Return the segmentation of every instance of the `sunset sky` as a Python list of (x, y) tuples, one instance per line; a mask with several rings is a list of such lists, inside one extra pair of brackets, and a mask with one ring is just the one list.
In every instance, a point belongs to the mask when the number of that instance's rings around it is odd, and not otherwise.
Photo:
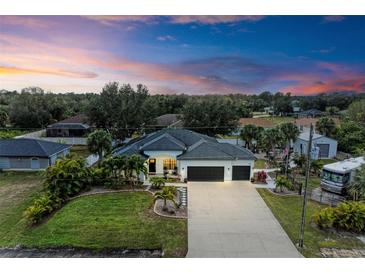
[(278, 91), (309, 95), (324, 92), (344, 91), (365, 92), (365, 16), (162, 16), (0, 16), (0, 89), (17, 90), (30, 86), (37, 86), (51, 92), (99, 92), (106, 82), (115, 81), (135, 85), (139, 83), (146, 84), (152, 93), (185, 93), (189, 94), (226, 93), (259, 93), (266, 90), (274, 92)]

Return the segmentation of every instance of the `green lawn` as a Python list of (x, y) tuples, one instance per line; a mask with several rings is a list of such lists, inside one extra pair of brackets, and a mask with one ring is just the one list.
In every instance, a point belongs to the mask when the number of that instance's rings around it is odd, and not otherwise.
[(25, 209), (31, 204), (32, 200), (42, 187), (39, 175), (25, 173), (21, 174), (0, 175), (0, 246), (15, 246), (19, 244), (29, 247), (80, 247), (100, 249), (116, 248), (131, 249), (163, 249), (167, 257), (184, 257), (187, 250), (187, 224), (186, 220), (169, 219), (160, 217), (153, 213), (152, 209), (153, 203), (153, 198), (148, 192), (131, 192), (108, 194), (103, 194), (76, 199), (70, 202), (57, 212), (47, 221), (34, 228), (29, 228), (22, 217)]
[(262, 169), (266, 168), (265, 165), (266, 161), (262, 159), (259, 159), (255, 161), (254, 168), (257, 169)]
[(75, 154), (83, 158), (86, 158), (91, 154), (88, 149), (87, 146), (79, 145), (76, 145), (72, 146), (70, 151)]
[[(301, 253), (306, 257), (320, 257), (320, 248), (322, 247), (351, 249), (349, 248), (365, 248), (365, 244), (356, 238), (348, 236), (349, 237), (340, 236), (337, 234), (320, 230), (311, 224), (311, 218), (314, 213), (324, 207), (324, 206), (309, 200), (307, 209), (304, 244), (305, 246)], [(275, 195), (264, 189), (258, 189), (258, 191), (280, 223), (292, 241), (297, 244), (299, 235), (302, 198), (290, 196), (282, 197)]]
[(33, 199), (40, 191), (42, 187), (41, 177), (39, 173), (31, 172), (28, 173), (24, 172), (6, 172), (4, 173), (0, 173), (0, 246), (6, 246), (24, 230), (25, 225), (22, 216), (24, 211), (31, 203)]

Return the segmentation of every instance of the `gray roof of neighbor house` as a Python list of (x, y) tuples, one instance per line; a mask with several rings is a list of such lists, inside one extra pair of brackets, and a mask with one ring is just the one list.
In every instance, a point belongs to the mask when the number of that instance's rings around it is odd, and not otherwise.
[(50, 125), (48, 126), (47, 127), (47, 128), (52, 129), (87, 129), (91, 127), (87, 124), (89, 123), (87, 116), (83, 114), (79, 114), (79, 115), (74, 116)]
[(113, 155), (125, 155), (140, 154), (143, 158), (148, 158), (144, 153), (144, 151), (180, 151), (183, 153), (176, 159), (189, 159), (193, 160), (206, 159), (228, 159), (226, 160), (243, 159), (252, 160), (256, 159), (254, 155), (249, 150), (235, 145), (224, 143), (219, 143), (215, 138), (211, 137), (185, 129), (175, 129), (167, 128), (144, 136), (136, 140), (133, 140), (123, 147), (116, 149), (113, 153)]
[[(301, 133), (298, 137), (298, 139), (304, 140), (305, 141), (309, 141), (309, 139), (310, 135), (309, 137), (310, 132), (305, 132)], [(330, 139), (336, 141), (335, 139), (330, 138), (323, 135), (317, 134), (318, 133), (313, 133), (313, 140), (324, 137), (328, 139)]]
[(180, 114), (165, 114), (155, 118), (151, 124), (154, 124), (148, 126), (168, 127), (180, 128), (183, 126), (182, 115)]
[(4, 139), (0, 140), (0, 157), (48, 157), (52, 155), (60, 152), (72, 146), (69, 145), (52, 142), (35, 139), (18, 138), (20, 139)]
[(306, 110), (298, 113), (299, 115), (304, 116), (308, 115), (309, 116), (313, 116), (322, 115), (323, 113), (323, 112), (317, 109), (308, 109), (310, 110)]

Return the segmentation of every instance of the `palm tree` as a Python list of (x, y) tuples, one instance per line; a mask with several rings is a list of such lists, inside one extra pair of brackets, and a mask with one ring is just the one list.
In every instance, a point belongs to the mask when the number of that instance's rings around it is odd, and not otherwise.
[(333, 119), (328, 117), (321, 117), (316, 123), (316, 129), (319, 133), (328, 137), (329, 137), (333, 136), (336, 132), (336, 125)]
[(128, 181), (130, 181), (132, 185), (132, 187), (134, 187), (137, 177), (138, 179), (139, 174), (143, 173), (146, 177), (147, 173), (147, 167), (145, 166), (145, 162), (140, 156), (136, 155), (133, 155), (128, 158), (126, 162), (124, 172), (125, 170), (125, 175)]
[(126, 160), (124, 156), (117, 156), (115, 157), (110, 157), (104, 160), (103, 161), (101, 164), (102, 168), (103, 168), (109, 173), (107, 174), (111, 174), (114, 179), (119, 180), (123, 177), (123, 173), (126, 166)]
[(348, 193), (352, 196), (353, 200), (357, 201), (358, 200), (364, 200), (365, 198), (365, 166), (364, 164), (361, 168), (356, 171), (354, 178), (350, 182), (347, 188)]
[(242, 128), (240, 135), (243, 141), (244, 139), (245, 143), (245, 147), (249, 149), (250, 149), (252, 142), (256, 136), (257, 131), (257, 127), (254, 125), (247, 125)]
[(172, 202), (173, 202), (174, 206), (177, 207), (179, 207), (178, 206), (174, 199), (174, 195), (172, 191), (168, 188), (164, 187), (162, 191), (160, 192), (156, 192), (154, 195), (154, 201), (159, 200), (163, 200), (164, 204), (163, 207), (163, 211), (167, 211), (167, 202), (168, 200)]
[(259, 141), (261, 146), (264, 150), (268, 156), (270, 150), (272, 151), (274, 160), (276, 157), (276, 148), (277, 146), (282, 147), (284, 142), (284, 137), (280, 130), (277, 128), (274, 128), (270, 129), (266, 129), (266, 130), (262, 132), (261, 137)]
[(321, 170), (322, 170), (323, 166), (323, 163), (319, 160), (314, 160), (316, 161), (312, 161), (310, 166), (312, 171), (315, 175), (319, 175)]
[(287, 144), (287, 150), (288, 150), (286, 158), (285, 169), (285, 174), (287, 174), (288, 167), (289, 163), (290, 155), (290, 150), (291, 142), (293, 142), (298, 138), (299, 134), (299, 130), (296, 125), (295, 125), (292, 123), (284, 123), (279, 126), (279, 128), (282, 133), (285, 140)]
[(89, 135), (87, 139), (87, 145), (90, 152), (94, 154), (98, 154), (100, 163), (103, 159), (103, 155), (111, 150), (112, 146), (112, 140), (111, 135), (107, 132), (103, 130), (97, 130), (89, 134)]

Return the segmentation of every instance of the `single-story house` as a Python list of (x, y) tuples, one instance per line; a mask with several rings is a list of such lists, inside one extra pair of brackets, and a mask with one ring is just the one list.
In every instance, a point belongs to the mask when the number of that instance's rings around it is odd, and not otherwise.
[(323, 112), (317, 109), (308, 109), (310, 110), (306, 110), (298, 113), (298, 118), (311, 118), (309, 117), (313, 118), (323, 116)]
[[(312, 143), (312, 159), (333, 158), (337, 155), (337, 141), (331, 138), (318, 134), (314, 133)], [(306, 154), (308, 149), (309, 141), (309, 131), (304, 131), (306, 132), (302, 132), (294, 143), (294, 147), (293, 148), (295, 153), (302, 154)]]
[(183, 126), (182, 114), (165, 114), (160, 116), (159, 116), (150, 121), (150, 122), (146, 127), (158, 129), (167, 128), (182, 128)]
[(26, 139), (20, 138), (18, 139), (4, 139), (0, 140), (0, 169), (5, 170), (42, 170), (54, 164), (58, 158), (65, 156), (70, 152), (71, 146), (63, 144), (52, 142), (35, 139)]
[(252, 152), (242, 147), (226, 143), (219, 143), (215, 138), (184, 129), (175, 129), (167, 128), (144, 136), (131, 142), (125, 146), (114, 151), (113, 156), (138, 154), (137, 155), (146, 160), (149, 175), (162, 175), (168, 173), (176, 174), (182, 181), (186, 180), (191, 181), (224, 181), (247, 180), (251, 178), (254, 165), (255, 157)]
[(88, 119), (85, 115), (81, 114), (80, 114), (78, 115), (77, 115), (50, 125), (46, 127), (46, 136), (49, 137), (84, 137), (90, 132), (91, 128), (89, 124)]

